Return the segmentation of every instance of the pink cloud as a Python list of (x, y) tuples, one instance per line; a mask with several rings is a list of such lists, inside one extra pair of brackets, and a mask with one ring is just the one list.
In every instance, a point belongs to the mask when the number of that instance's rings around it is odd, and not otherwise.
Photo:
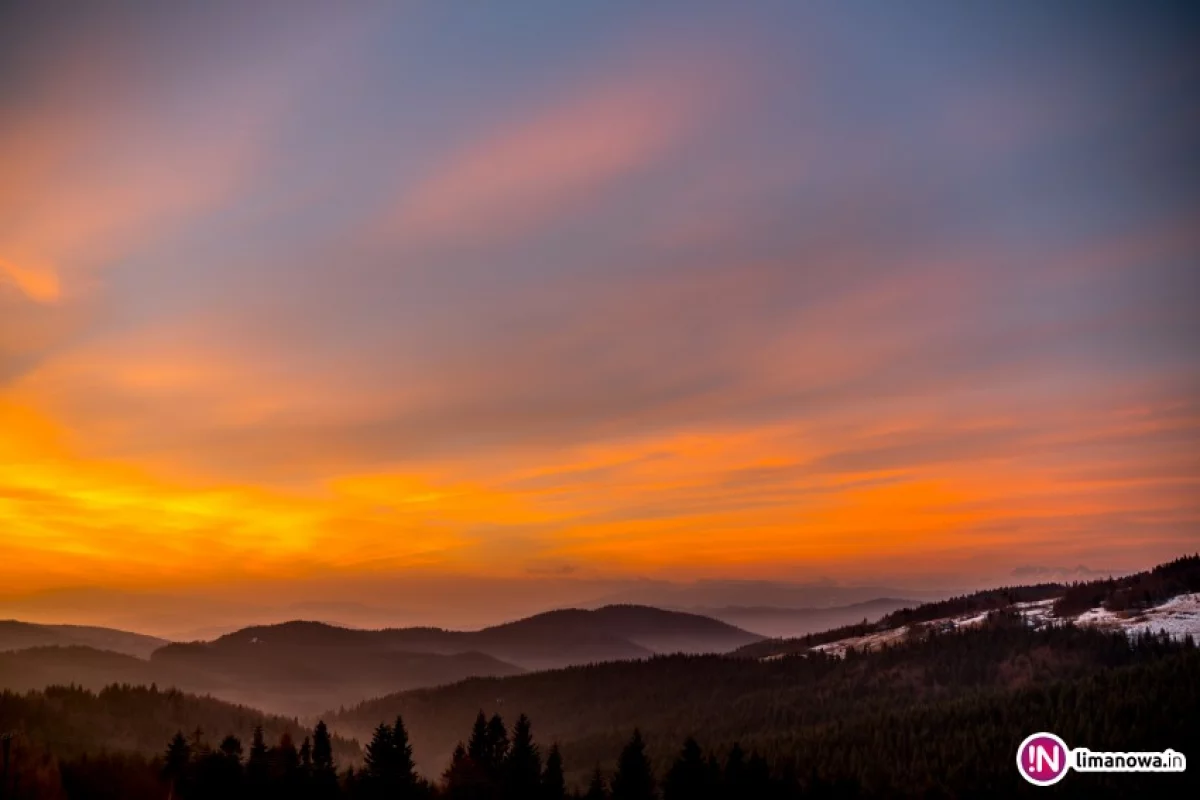
[(694, 130), (712, 101), (720, 96), (722, 82), (693, 71), (664, 69), (628, 74), (585, 88), (573, 97), (529, 118), (507, 124), (459, 152), (407, 193), (392, 220), (404, 238), (437, 238), (458, 234), (500, 236), (522, 232), (596, 193), (607, 184), (649, 166)]

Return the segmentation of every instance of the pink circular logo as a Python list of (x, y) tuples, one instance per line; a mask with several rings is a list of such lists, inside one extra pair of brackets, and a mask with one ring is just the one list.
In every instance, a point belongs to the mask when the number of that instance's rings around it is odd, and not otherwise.
[(1069, 768), (1070, 750), (1062, 739), (1053, 733), (1041, 732), (1028, 736), (1019, 746), (1016, 759), (1019, 772), (1029, 782), (1038, 786), (1047, 786), (1056, 783), (1064, 777)]

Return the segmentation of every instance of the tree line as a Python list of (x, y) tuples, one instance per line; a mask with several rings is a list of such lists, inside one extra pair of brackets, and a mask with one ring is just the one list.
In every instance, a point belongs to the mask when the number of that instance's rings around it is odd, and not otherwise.
[(1053, 606), (1054, 613), (1060, 616), (1073, 615), (1101, 606), (1111, 611), (1127, 611), (1152, 607), (1180, 594), (1200, 591), (1200, 554), (1192, 554), (1157, 566), (1150, 570), (1119, 578), (1109, 578), (1075, 583), (1069, 586)]
[(189, 738), (180, 731), (171, 739), (161, 760), (160, 780), (169, 797), (181, 800), (231, 800), (235, 798), (274, 800), (508, 800), (732, 800), (807, 797), (850, 785), (846, 782), (800, 781), (791, 770), (776, 775), (765, 757), (735, 744), (722, 756), (704, 751), (694, 737), (686, 738), (673, 765), (657, 777), (640, 730), (634, 729), (610, 773), (596, 764), (586, 787), (567, 789), (559, 746), (552, 744), (543, 758), (540, 746), (534, 740), (530, 719), (522, 713), (510, 730), (499, 715), (488, 716), (479, 711), (468, 739), (457, 746), (439, 781), (432, 782), (418, 774), (404, 719), (378, 725), (359, 767), (339, 772), (333, 757), (331, 738), (323, 721), (298, 747), (286, 732), (276, 745), (268, 748), (258, 727), (247, 754), (236, 736), (226, 736), (215, 749), (206, 745), (200, 730)]

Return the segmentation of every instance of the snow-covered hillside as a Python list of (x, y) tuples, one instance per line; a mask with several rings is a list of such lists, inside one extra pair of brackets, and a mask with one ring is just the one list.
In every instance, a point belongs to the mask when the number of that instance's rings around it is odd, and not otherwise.
[[(1155, 633), (1164, 631), (1176, 639), (1190, 634), (1200, 639), (1200, 592), (1177, 596), (1153, 608), (1129, 612), (1114, 612), (1099, 608), (1092, 609), (1074, 618), (1059, 618), (1052, 616), (1053, 599), (1015, 604), (1014, 608), (1034, 627), (1072, 622), (1077, 625), (1112, 630), (1120, 629), (1131, 635), (1148, 629)], [(811, 649), (842, 657), (848, 649), (874, 650), (899, 641), (910, 635), (910, 625), (816, 645)], [(923, 623), (922, 627), (944, 631), (966, 628), (981, 624), (987, 619), (986, 612), (934, 620)], [(771, 659), (784, 657), (780, 654), (765, 657)]]

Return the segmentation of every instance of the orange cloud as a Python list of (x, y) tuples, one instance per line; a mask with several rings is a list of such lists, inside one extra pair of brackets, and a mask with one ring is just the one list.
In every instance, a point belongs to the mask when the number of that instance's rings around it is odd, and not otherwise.
[(19, 265), (10, 262), (0, 261), (0, 275), (10, 281), (28, 297), (32, 300), (43, 303), (52, 303), (59, 299), (61, 293), (58, 276), (52, 268), (48, 267), (37, 268)]

